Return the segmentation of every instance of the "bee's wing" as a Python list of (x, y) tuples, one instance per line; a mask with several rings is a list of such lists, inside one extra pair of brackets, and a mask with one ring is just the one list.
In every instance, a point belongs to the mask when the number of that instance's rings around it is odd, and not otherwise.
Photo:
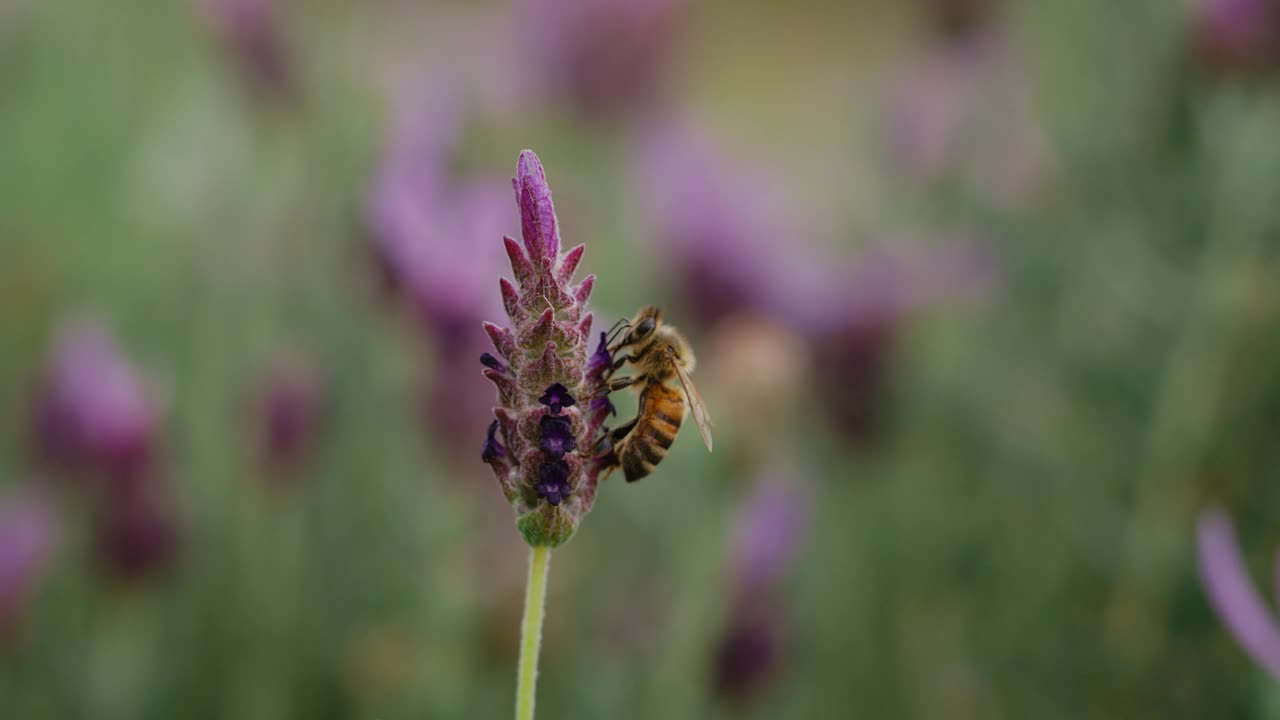
[(713, 442), (710, 429), (712, 422), (702, 398), (691, 378), (672, 356), (672, 365), (676, 371), (690, 405), (691, 412), (703, 440), (709, 452), (712, 451)]

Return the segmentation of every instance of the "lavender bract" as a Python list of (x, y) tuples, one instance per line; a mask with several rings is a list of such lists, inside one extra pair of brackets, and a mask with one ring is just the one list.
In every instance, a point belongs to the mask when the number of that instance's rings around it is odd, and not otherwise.
[(510, 329), (486, 321), (483, 325), (501, 358), (485, 353), (483, 375), (497, 386), (499, 405), (482, 450), (482, 459), (493, 468), (505, 496), (518, 514), (517, 525), (529, 545), (554, 547), (567, 542), (594, 501), (599, 469), (590, 456), (608, 409), (597, 401), (604, 366), (608, 364), (608, 353), (601, 347), (588, 359), (592, 317), (585, 307), (596, 278), (588, 276), (575, 286), (571, 281), (585, 250), (582, 244), (562, 254), (556, 216), (543, 167), (533, 151), (521, 152), (513, 184), (521, 218), (523, 244), (503, 237), (516, 281), (500, 280), (501, 298), (511, 322)]
[(1221, 622), (1251, 658), (1274, 678), (1280, 681), (1280, 626), (1273, 611), (1266, 605), (1250, 578), (1238, 545), (1233, 525), (1228, 515), (1217, 507), (1202, 512), (1197, 529), (1199, 569), (1202, 587)]

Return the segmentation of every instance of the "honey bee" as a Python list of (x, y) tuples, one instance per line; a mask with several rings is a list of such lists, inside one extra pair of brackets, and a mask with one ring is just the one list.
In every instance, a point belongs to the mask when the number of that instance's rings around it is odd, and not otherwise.
[[(615, 360), (608, 373), (607, 391), (611, 392), (637, 384), (641, 385), (637, 417), (608, 434), (615, 464), (622, 468), (628, 482), (633, 482), (650, 474), (667, 453), (687, 413), (691, 412), (708, 451), (712, 450), (711, 420), (701, 396), (690, 377), (697, 361), (686, 339), (673, 326), (662, 324), (662, 310), (648, 305), (621, 327), (622, 336), (607, 348)], [(634, 375), (613, 379), (612, 374), (628, 362), (634, 367)], [(673, 387), (672, 381), (677, 379), (680, 387)]]

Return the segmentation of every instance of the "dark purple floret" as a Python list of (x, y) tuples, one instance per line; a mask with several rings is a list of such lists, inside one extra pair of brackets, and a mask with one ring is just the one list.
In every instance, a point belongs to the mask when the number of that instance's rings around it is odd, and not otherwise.
[(573, 435), (570, 421), (567, 416), (559, 415), (544, 415), (540, 421), (540, 429), (541, 435), (539, 445), (540, 449), (550, 457), (559, 460), (566, 453), (577, 449), (576, 440)]
[(593, 416), (598, 415), (602, 416), (616, 415), (616, 409), (607, 395), (603, 395), (592, 400), (590, 406)]
[(539, 470), (540, 481), (535, 488), (539, 497), (545, 498), (550, 505), (557, 506), (570, 494), (571, 490), (568, 480), (570, 469), (567, 463), (563, 459), (542, 464)]
[(570, 472), (570, 468), (566, 462), (562, 460), (555, 460), (557, 461), (546, 462), (541, 465), (539, 469), (540, 484), (550, 484), (557, 485), (561, 483), (566, 483)]
[(587, 369), (588, 377), (593, 378), (599, 378), (603, 372), (612, 365), (612, 357), (607, 348), (607, 333), (601, 330), (599, 343), (595, 351), (588, 360)]
[(576, 402), (565, 386), (560, 383), (554, 383), (547, 388), (545, 392), (539, 399), (540, 403), (549, 407), (552, 414), (557, 414), (565, 407), (572, 407)]
[(502, 363), (493, 355), (490, 353), (486, 352), (481, 355), (480, 360), (483, 365), (500, 373), (506, 373), (506, 366)]
[(506, 448), (497, 440), (496, 433), (499, 427), (499, 422), (494, 419), (488, 427), (487, 436), (483, 446), (482, 455), (482, 461), (488, 463), (498, 457), (506, 456)]
[[(607, 349), (607, 333), (601, 331), (599, 343), (593, 354), (589, 357), (587, 365), (587, 377), (594, 385), (602, 386), (604, 373), (612, 366), (613, 361), (611, 353)], [(589, 416), (598, 424), (602, 423), (607, 416), (616, 414), (616, 410), (609, 399), (607, 393), (598, 397), (593, 398), (589, 404), (590, 412)]]

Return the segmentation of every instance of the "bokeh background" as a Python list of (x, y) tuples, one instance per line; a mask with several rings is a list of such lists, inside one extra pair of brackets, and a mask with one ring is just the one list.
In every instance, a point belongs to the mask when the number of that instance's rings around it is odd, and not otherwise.
[(834, 717), (1073, 718), (1264, 717), (1280, 708), (1280, 695), (1213, 614), (1195, 570), (1196, 514), (1216, 504), (1234, 517), (1249, 567), (1270, 596), (1280, 504), (1280, 9), (1266, 0), (821, 1), (519, 0), (513, 3), (297, 0), (3, 0), (0, 24), (0, 718), (491, 718), (510, 714), (526, 552), (480, 450), (495, 392), (480, 376), (481, 319), (500, 320), (501, 235), (520, 229), (509, 182), (520, 149), (535, 148), (547, 168), (566, 244), (586, 243), (598, 328), (653, 302), (690, 336), (700, 361), (695, 375), (717, 422), (714, 455), (688, 429), (654, 476), (632, 486), (610, 479), (573, 542), (554, 554), (538, 708), (546, 718)]

